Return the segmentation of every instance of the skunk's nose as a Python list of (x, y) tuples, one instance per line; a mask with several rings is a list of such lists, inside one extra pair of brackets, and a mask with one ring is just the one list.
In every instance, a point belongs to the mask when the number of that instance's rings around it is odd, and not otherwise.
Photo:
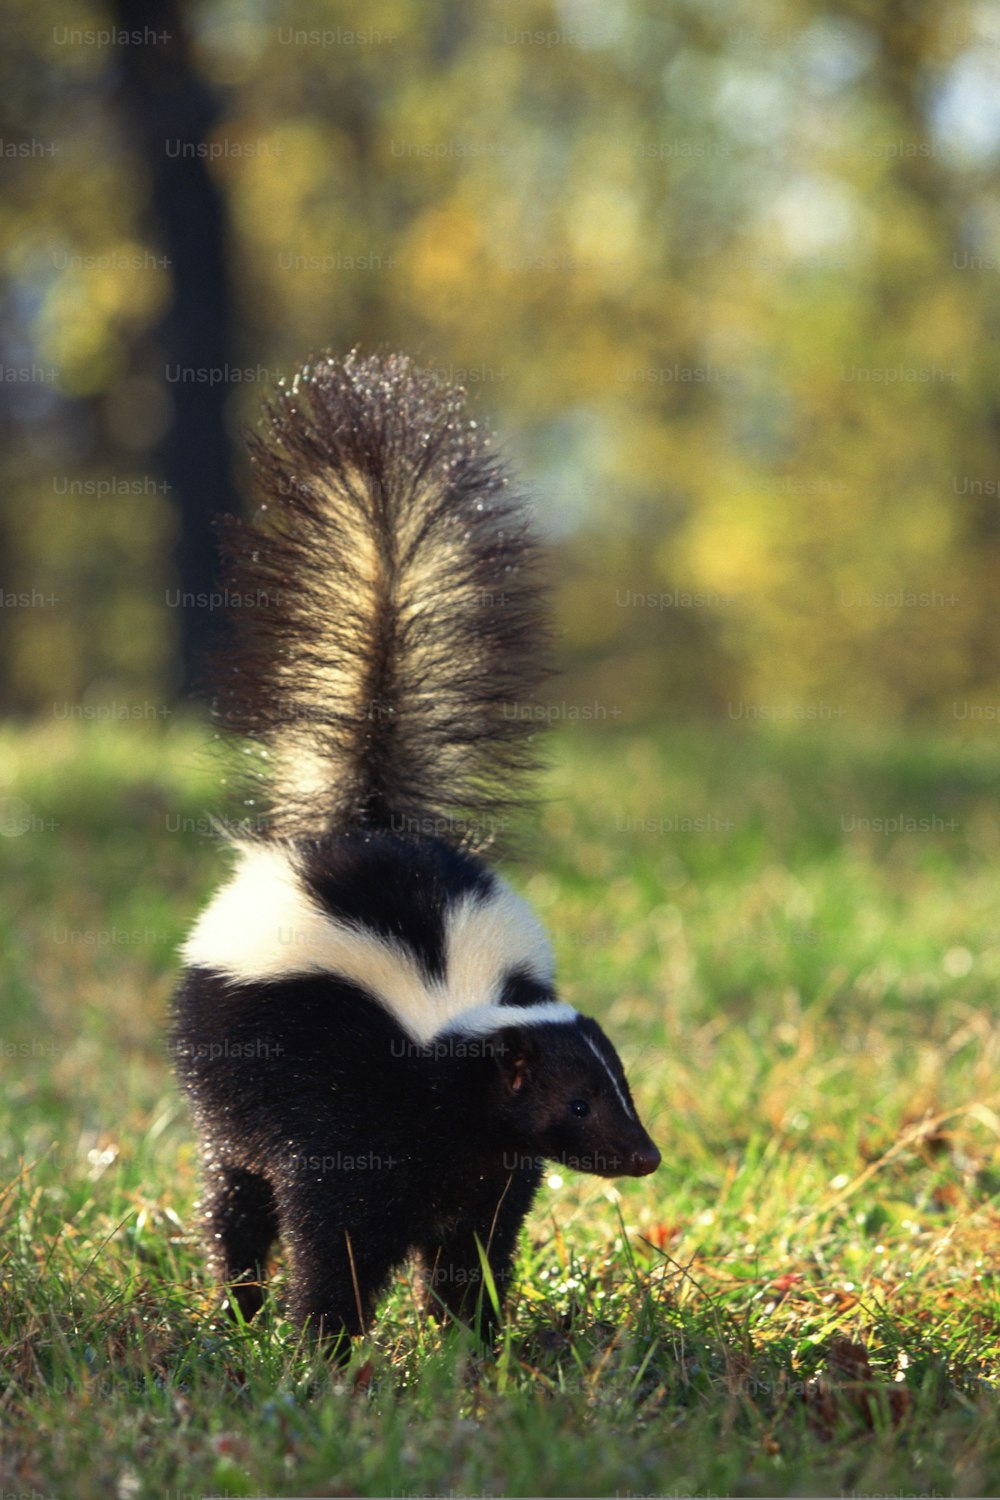
[(648, 1175), (657, 1169), (661, 1162), (661, 1153), (651, 1141), (649, 1145), (631, 1153), (629, 1159), (630, 1171), (631, 1175), (640, 1176)]

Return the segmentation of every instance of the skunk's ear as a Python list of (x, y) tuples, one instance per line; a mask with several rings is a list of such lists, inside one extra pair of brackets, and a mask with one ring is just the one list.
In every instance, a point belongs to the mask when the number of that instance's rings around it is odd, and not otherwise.
[(523, 1094), (531, 1080), (534, 1062), (537, 1055), (537, 1040), (532, 1036), (530, 1028), (508, 1027), (496, 1033), (493, 1042), (493, 1053), (505, 1092), (512, 1096)]

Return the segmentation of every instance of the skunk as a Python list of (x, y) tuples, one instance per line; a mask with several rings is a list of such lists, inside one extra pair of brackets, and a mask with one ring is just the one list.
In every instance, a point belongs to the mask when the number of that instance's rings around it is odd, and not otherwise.
[(298, 1323), (339, 1349), (368, 1328), (391, 1272), (412, 1252), (424, 1262), (432, 1311), (492, 1329), (495, 1299), (484, 1296), (484, 1255), (500, 1302), (509, 1281), (518, 1233), (540, 1180), (543, 1158), (599, 1175), (652, 1173), (661, 1157), (637, 1116), (618, 1054), (599, 1026), (556, 997), (550, 944), (527, 904), (484, 862), (483, 849), (497, 842), (532, 756), (537, 719), (526, 707), (547, 669), (547, 615), (530, 528), (489, 441), (463, 413), (463, 395), (401, 357), (359, 357), (308, 364), (265, 406), (265, 438), (250, 440), (264, 500), (252, 522), (226, 517), (223, 540), (236, 638), (219, 670), (217, 710), (227, 729), (246, 739), (266, 810), (236, 842), (236, 869), (192, 929), (174, 1007), (173, 1054), (203, 1144), (207, 1241), (213, 1272), (245, 1319), (261, 1308), (268, 1251), (279, 1237), (289, 1262), (290, 1312)]

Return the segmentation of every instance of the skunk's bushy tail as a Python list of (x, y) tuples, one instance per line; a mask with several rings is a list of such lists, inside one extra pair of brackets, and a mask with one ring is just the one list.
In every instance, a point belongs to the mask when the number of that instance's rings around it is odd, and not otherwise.
[(252, 522), (225, 518), (222, 541), (230, 572), (225, 585), (236, 597), (235, 639), (217, 671), (218, 709), (227, 728), (258, 742), (266, 758), (270, 830), (279, 837), (313, 837), (339, 827), (433, 831), (482, 842), (505, 823), (522, 775), (533, 764), (531, 741), (539, 725), (529, 706), (546, 671), (547, 620), (538, 582), (536, 549), (523, 509), (487, 439), (464, 412), (463, 395), (399, 356), (351, 356), (306, 365), (265, 409), (265, 436), (250, 440), (263, 500)]

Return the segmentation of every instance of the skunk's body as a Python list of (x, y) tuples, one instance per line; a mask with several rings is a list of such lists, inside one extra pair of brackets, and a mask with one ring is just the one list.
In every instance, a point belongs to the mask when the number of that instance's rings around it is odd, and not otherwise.
[(306, 368), (270, 411), (271, 443), (255, 445), (268, 505), (256, 524), (229, 523), (230, 586), (243, 602), (241, 640), (221, 683), (228, 725), (262, 743), (272, 764), (267, 832), (239, 846), (237, 869), (192, 930), (174, 1013), (178, 1072), (191, 1097), (206, 1156), (208, 1238), (215, 1271), (248, 1316), (261, 1304), (260, 1280), (271, 1243), (280, 1236), (291, 1261), (292, 1315), (327, 1337), (362, 1331), (393, 1268), (412, 1250), (426, 1262), (436, 1306), (471, 1316), (481, 1287), (480, 1243), (501, 1294), (544, 1157), (604, 1175), (653, 1171), (660, 1157), (636, 1116), (619, 1058), (598, 1025), (556, 999), (550, 947), (532, 912), (472, 850), (495, 832), (517, 777), (529, 764), (531, 718), (517, 711), (538, 684), (545, 630), (525, 520), (485, 442), (461, 414), (460, 397), (398, 359), (349, 360)]

